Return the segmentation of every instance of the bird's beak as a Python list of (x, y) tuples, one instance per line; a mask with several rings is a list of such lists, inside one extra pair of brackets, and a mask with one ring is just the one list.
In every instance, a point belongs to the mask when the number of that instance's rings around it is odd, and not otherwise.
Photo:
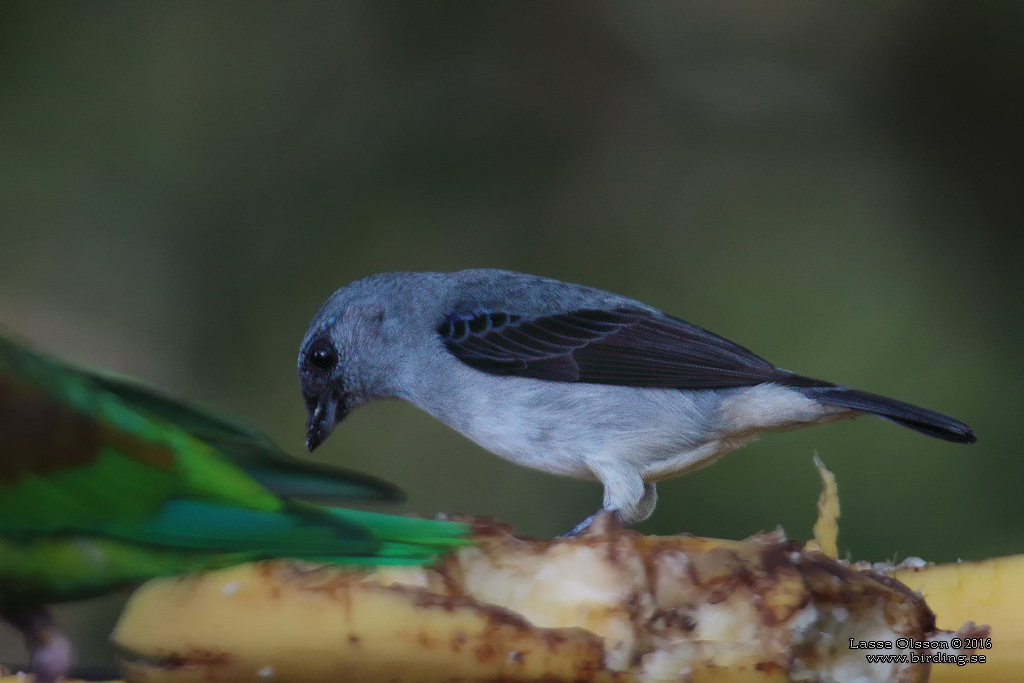
[(342, 396), (336, 391), (330, 391), (323, 394), (314, 409), (310, 412), (307, 427), (306, 446), (311, 452), (327, 439), (334, 429), (337, 423), (341, 421), (349, 412)]

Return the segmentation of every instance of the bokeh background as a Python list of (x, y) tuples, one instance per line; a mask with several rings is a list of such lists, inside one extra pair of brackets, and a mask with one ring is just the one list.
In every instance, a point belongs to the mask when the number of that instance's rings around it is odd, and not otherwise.
[[(660, 506), (643, 531), (740, 537), (781, 525), (795, 538), (809, 535), (820, 483), (810, 461), (816, 451), (838, 475), (843, 507), (841, 548), (855, 559), (970, 559), (1022, 551), (1021, 362), (1021, 204), (1024, 104), (1023, 8), (1019, 3), (518, 2), (170, 3), (23, 1), (0, 6), (0, 324), (56, 353), (137, 376), (256, 424), (301, 457), (305, 416), (294, 370), (298, 344), (317, 305), (334, 289), (358, 277), (385, 270), (505, 267), (576, 281), (629, 294), (734, 339), (784, 367), (912, 401), (957, 416), (977, 428), (975, 447), (952, 446), (871, 418), (770, 436), (703, 471), (662, 485)], [(534, 536), (562, 532), (600, 504), (600, 486), (528, 471), (497, 459), (410, 406), (387, 402), (358, 411), (314, 457), (392, 478), (409, 492), (406, 509), (493, 515)], [(106, 638), (124, 596), (67, 606), (61, 613), (82, 643), (84, 664), (110, 662)], [(16, 635), (0, 630), (0, 662), (24, 657)]]

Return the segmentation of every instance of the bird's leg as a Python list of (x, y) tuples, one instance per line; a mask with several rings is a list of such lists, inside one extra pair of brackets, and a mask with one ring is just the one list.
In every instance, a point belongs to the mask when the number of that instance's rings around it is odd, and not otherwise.
[(67, 674), (74, 663), (74, 650), (71, 641), (58, 626), (47, 609), (42, 607), (28, 609), (8, 610), (1, 615), (24, 635), (30, 654), (30, 665), (36, 683), (54, 683)]
[(586, 533), (605, 533), (616, 527), (629, 527), (649, 517), (654, 510), (657, 500), (656, 485), (652, 482), (644, 482), (636, 471), (626, 467), (614, 467), (601, 470), (598, 474), (605, 486), (604, 502), (601, 510), (589, 516), (566, 533), (562, 537), (573, 537)]

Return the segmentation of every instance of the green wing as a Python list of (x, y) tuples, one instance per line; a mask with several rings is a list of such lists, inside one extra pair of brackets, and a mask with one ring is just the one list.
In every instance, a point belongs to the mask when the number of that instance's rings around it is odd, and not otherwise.
[(467, 530), (465, 525), (316, 506), (286, 496), (333, 500), (396, 498), (397, 489), (373, 478), (289, 459), (261, 433), (180, 403), (127, 379), (82, 371), (39, 354), (0, 336), (0, 587), (0, 605), (17, 591), (54, 600), (101, 592), (120, 583), (266, 557), (290, 557), (352, 563), (424, 562), (443, 548), (460, 543)]

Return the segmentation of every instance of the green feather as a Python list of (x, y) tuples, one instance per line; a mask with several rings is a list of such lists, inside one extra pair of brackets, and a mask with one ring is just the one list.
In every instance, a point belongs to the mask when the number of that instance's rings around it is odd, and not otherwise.
[(214, 411), (181, 402), (134, 379), (115, 374), (93, 371), (90, 376), (95, 383), (116, 395), (129, 407), (163, 419), (206, 443), (228, 457), (264, 486), (281, 495), (325, 502), (363, 500), (401, 502), (405, 496), (393, 484), (365, 474), (281, 456), (281, 451), (269, 438), (245, 425), (217, 415)]
[(249, 427), (180, 402), (127, 378), (81, 370), (37, 353), (0, 335), (0, 607), (54, 602), (96, 595), (127, 583), (267, 558), (284, 557), (348, 564), (403, 564), (428, 562), (444, 549), (466, 543), (467, 525), (315, 505), (307, 499), (338, 501), (394, 499), (399, 495), (394, 486), (368, 476), (290, 459), (265, 436)]

